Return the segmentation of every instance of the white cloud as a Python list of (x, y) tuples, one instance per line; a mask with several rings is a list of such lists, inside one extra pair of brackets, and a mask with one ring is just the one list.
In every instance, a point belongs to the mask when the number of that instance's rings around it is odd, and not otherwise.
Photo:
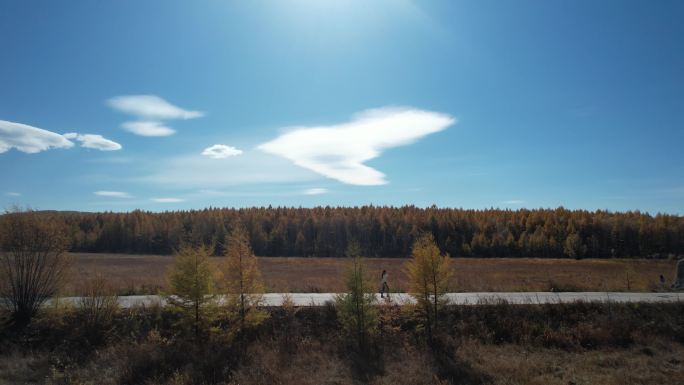
[(21, 196), (23, 194), (16, 192), (6, 192), (5, 194), (6, 196), (17, 197)]
[(231, 146), (224, 145), (220, 144), (216, 144), (205, 149), (201, 154), (213, 159), (221, 159), (229, 157), (243, 154), (243, 151)]
[(525, 201), (523, 200), (514, 199), (510, 200), (503, 201), (500, 203), (507, 205), (519, 205), (525, 203)]
[(126, 192), (114, 191), (97, 191), (93, 194), (100, 196), (110, 197), (121, 198), (130, 198), (131, 196), (130, 194)]
[(0, 120), (0, 153), (4, 153), (12, 148), (22, 152), (31, 154), (55, 148), (71, 148), (74, 144), (62, 135), (39, 128), (23, 124), (8, 121)]
[(328, 126), (306, 127), (297, 127), (273, 140), (258, 146), (262, 151), (284, 157), (299, 166), (344, 183), (356, 185), (381, 185), (386, 183), (385, 174), (362, 163), (379, 156), (383, 150), (412, 143), (424, 136), (441, 131), (456, 122), (450, 115), (410, 108), (383, 108), (381, 109), (369, 110), (355, 116), (350, 122)]
[(63, 136), (68, 139), (72, 139), (81, 142), (81, 147), (100, 150), (101, 151), (110, 151), (119, 150), (123, 147), (119, 143), (109, 140), (105, 138), (100, 135), (92, 134), (65, 133)]
[(154, 198), (150, 199), (154, 202), (161, 203), (177, 203), (185, 201), (183, 200), (185, 199), (175, 198)]
[(127, 95), (125, 96), (119, 96), (111, 98), (107, 102), (110, 107), (128, 114), (136, 116), (143, 119), (152, 120), (183, 119), (190, 119), (200, 117), (205, 113), (198, 111), (186, 110), (174, 105), (155, 95)]
[(303, 194), (308, 195), (317, 195), (324, 194), (329, 192), (329, 190), (325, 188), (309, 188), (311, 189), (304, 190)]
[(155, 121), (128, 121), (130, 122), (125, 122), (120, 126), (128, 131), (137, 135), (144, 136), (169, 136), (174, 134), (175, 130), (171, 128), (164, 125), (163, 123)]

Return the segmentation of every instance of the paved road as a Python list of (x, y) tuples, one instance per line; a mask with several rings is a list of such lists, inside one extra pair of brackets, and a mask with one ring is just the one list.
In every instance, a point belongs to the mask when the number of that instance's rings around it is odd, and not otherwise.
[[(684, 293), (636, 293), (614, 292), (563, 292), (559, 293), (547, 292), (490, 292), (474, 293), (451, 293), (447, 294), (450, 303), (461, 305), (476, 305), (504, 301), (511, 304), (528, 304), (569, 303), (578, 301), (593, 302), (684, 302)], [(294, 293), (290, 295), (296, 306), (323, 306), (326, 302), (334, 301), (336, 293)], [(153, 304), (166, 303), (161, 296), (151, 295), (143, 296), (119, 296), (119, 302), (122, 307), (127, 308), (140, 305), (148, 306)], [(263, 300), (264, 305), (271, 306), (280, 306), (286, 294), (282, 293), (269, 293), (264, 295)], [(412, 303), (412, 298), (408, 295), (403, 293), (396, 293), (391, 295), (391, 300), (399, 304)], [(76, 303), (79, 297), (65, 297), (61, 301)], [(380, 301), (380, 295), (376, 296)]]

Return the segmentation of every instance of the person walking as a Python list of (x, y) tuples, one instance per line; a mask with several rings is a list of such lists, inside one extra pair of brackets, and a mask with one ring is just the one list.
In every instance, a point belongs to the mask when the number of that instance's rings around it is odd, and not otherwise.
[(384, 293), (387, 292), (389, 298), (389, 292), (390, 290), (387, 281), (388, 274), (386, 270), (383, 270), (381, 276), (381, 286), (380, 290), (381, 298), (384, 298)]

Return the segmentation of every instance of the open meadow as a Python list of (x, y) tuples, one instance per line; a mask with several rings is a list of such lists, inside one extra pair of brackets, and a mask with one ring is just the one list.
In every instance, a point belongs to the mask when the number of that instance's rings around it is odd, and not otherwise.
[[(452, 258), (451, 263), (453, 274), (450, 291), (458, 292), (541, 291), (624, 291), (647, 292), (663, 290), (659, 278), (661, 274), (666, 278), (666, 289), (673, 279), (676, 261), (666, 260), (622, 259), (581, 259), (491, 258)], [(78, 295), (75, 283), (95, 273), (103, 274), (119, 295), (144, 294), (153, 294), (166, 288), (166, 272), (173, 262), (173, 256), (72, 253), (74, 278), (66, 288), (64, 295)], [(344, 272), (349, 261), (344, 258), (328, 258), (262, 257), (257, 260), (268, 292), (344, 292)], [(407, 281), (404, 270), (405, 258), (368, 258), (367, 262), (372, 275), (379, 278), (382, 269), (388, 271), (391, 291), (404, 292), (407, 288)], [(215, 263), (222, 264), (222, 258), (214, 258)]]

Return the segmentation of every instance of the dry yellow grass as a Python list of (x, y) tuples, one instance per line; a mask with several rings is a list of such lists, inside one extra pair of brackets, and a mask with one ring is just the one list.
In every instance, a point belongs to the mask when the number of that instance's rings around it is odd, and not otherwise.
[[(676, 262), (665, 260), (588, 259), (583, 260), (522, 258), (518, 259), (492, 258), (459, 258), (451, 260), (454, 271), (452, 291), (658, 291), (663, 289), (659, 282), (659, 275), (664, 274), (669, 285), (673, 276)], [(173, 262), (173, 257), (165, 256), (73, 253), (74, 276), (72, 281), (77, 282), (95, 273), (101, 273), (110, 281), (120, 294), (153, 293), (166, 287), (165, 272)], [(343, 258), (259, 258), (259, 266), (269, 292), (338, 292), (344, 289), (343, 274), (347, 261)], [(404, 291), (407, 286), (403, 268), (406, 258), (374, 258), (367, 260), (371, 273), (379, 278), (382, 269), (388, 270), (390, 287), (394, 291)], [(66, 287), (66, 294), (74, 293), (73, 285)], [(217, 263), (222, 263), (221, 258), (215, 258)]]
[(593, 384), (612, 385), (647, 384), (681, 384), (684, 377), (683, 345), (667, 342), (651, 341), (648, 347), (634, 347), (626, 349), (611, 349), (575, 352), (571, 352), (555, 349), (532, 348), (518, 345), (486, 345), (476, 342), (464, 343), (456, 354), (462, 361), (468, 363), (478, 372), (486, 373), (491, 379), (493, 385), (589, 385)]

